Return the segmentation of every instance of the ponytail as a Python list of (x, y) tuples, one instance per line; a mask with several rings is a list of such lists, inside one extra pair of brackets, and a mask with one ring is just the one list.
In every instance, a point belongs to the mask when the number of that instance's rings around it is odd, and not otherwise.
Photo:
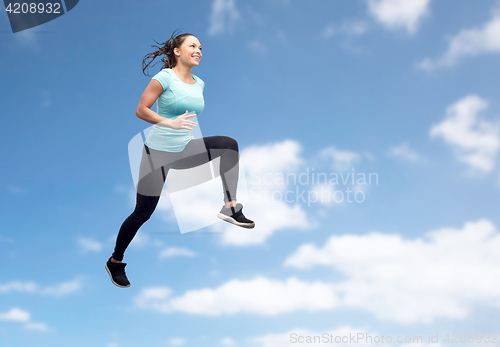
[[(165, 55), (160, 61), (164, 63), (162, 68), (172, 68), (176, 66), (177, 62), (176, 57), (174, 53), (174, 48), (180, 47), (184, 40), (186, 36), (193, 36), (192, 34), (186, 33), (175, 36), (176, 29), (172, 34), (169, 40), (161, 44), (154, 40), (157, 44), (162, 46), (153, 45), (151, 46), (159, 49), (154, 52), (147, 54), (144, 58), (142, 63), (143, 67), (143, 75), (150, 76), (144, 72), (154, 60), (159, 56)], [(146, 62), (147, 59), (151, 59), (147, 65)], [(153, 65), (154, 67), (158, 62)]]

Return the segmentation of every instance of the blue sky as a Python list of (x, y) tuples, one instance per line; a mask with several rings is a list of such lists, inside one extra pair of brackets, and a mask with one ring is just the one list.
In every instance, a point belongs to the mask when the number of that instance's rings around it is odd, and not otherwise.
[[(483, 346), (486, 334), (498, 334), (500, 299), (499, 167), (500, 129), (499, 55), (500, 51), (500, 1), (404, 0), (307, 1), (284, 0), (250, 1), (223, 0), (170, 2), (166, 1), (113, 2), (81, 1), (71, 12), (43, 25), (13, 35), (6, 15), (0, 16), (2, 136), (0, 259), (0, 346), (87, 346), (120, 347), (151, 346), (322, 346), (328, 343), (293, 343), (291, 336), (369, 334), (373, 336), (420, 336), (439, 335), (439, 345), (447, 345), (445, 334), (475, 334), (466, 345)], [(142, 74), (142, 58), (155, 49), (150, 45), (167, 40), (176, 28), (196, 35), (203, 48), (203, 59), (191, 72), (205, 81), (205, 108), (197, 120), (204, 136), (225, 135), (238, 140), (242, 164), (240, 194), (246, 215), (257, 223), (255, 229), (247, 230), (219, 221), (195, 232), (181, 234), (174, 196), (164, 195), (152, 218), (144, 224), (124, 256), (131, 288), (115, 288), (104, 269), (121, 223), (135, 208), (135, 195), (128, 150), (129, 140), (151, 125), (134, 116), (139, 98), (160, 64), (150, 69), (149, 77)], [(196, 203), (202, 219), (213, 217), (221, 207), (220, 180), (214, 179), (210, 184), (182, 194), (185, 203)], [(292, 177), (313, 177), (312, 172), (332, 177), (355, 177), (357, 182), (293, 182)], [(357, 179), (371, 174), (378, 179), (368, 184)], [(347, 202), (347, 189), (359, 199)], [(406, 345), (394, 342), (367, 345)]]

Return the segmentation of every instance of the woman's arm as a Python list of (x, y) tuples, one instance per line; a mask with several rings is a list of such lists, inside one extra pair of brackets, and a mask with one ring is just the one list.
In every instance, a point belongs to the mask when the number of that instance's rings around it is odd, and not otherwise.
[(155, 112), (150, 109), (154, 104), (158, 98), (163, 92), (163, 88), (161, 84), (156, 79), (152, 79), (140, 98), (138, 106), (136, 110), (136, 116), (141, 119), (147, 122), (158, 125), (167, 127), (171, 127), (171, 120), (167, 118), (161, 116)]

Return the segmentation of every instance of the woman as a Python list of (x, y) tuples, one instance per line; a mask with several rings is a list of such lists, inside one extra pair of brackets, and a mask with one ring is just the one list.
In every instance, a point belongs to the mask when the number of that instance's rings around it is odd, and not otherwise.
[[(220, 175), (223, 183), (224, 205), (218, 215), (219, 218), (236, 225), (247, 228), (253, 228), (256, 224), (242, 214), (242, 203), (236, 203), (236, 191), (238, 178), (239, 160), (238, 144), (234, 139), (224, 136), (214, 136), (194, 139), (191, 127), (198, 125), (189, 119), (202, 112), (204, 106), (203, 91), (205, 82), (191, 72), (192, 67), (198, 66), (202, 56), (200, 43), (195, 36), (187, 33), (175, 36), (175, 30), (170, 39), (166, 42), (156, 52), (146, 55), (143, 61), (143, 72), (158, 55), (166, 54), (165, 67), (154, 76), (142, 95), (136, 111), (136, 116), (154, 125), (145, 142), (140, 167), (135, 210), (123, 223), (118, 234), (114, 252), (107, 262), (105, 267), (113, 283), (120, 287), (129, 287), (130, 283), (127, 278), (124, 269), (127, 264), (122, 262), (124, 253), (140, 227), (149, 219), (158, 204), (163, 186), (170, 168), (177, 169), (188, 169), (204, 164), (220, 156)], [(149, 108), (158, 100), (158, 114)], [(150, 62), (145, 65), (145, 60), (152, 58)]]

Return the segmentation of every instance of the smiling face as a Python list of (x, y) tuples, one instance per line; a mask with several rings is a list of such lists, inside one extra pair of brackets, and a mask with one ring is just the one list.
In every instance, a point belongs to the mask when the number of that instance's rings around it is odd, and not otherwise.
[(202, 55), (201, 51), (202, 47), (198, 40), (195, 36), (186, 36), (183, 42), (179, 48), (175, 48), (174, 51), (177, 60), (177, 64), (181, 64), (190, 67), (198, 65), (201, 59)]

